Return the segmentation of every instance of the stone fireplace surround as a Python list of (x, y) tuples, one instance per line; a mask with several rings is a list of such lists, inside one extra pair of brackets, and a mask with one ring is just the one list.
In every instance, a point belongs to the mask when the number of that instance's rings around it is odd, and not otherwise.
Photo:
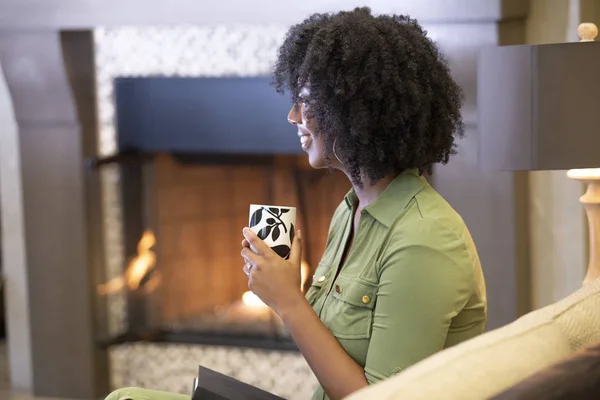
[[(215, 77), (224, 76), (247, 77), (267, 75), (274, 60), (278, 44), (282, 41), (285, 31), (284, 27), (264, 25), (219, 25), (208, 27), (180, 26), (176, 27), (110, 28), (97, 28), (94, 32), (96, 98), (99, 124), (98, 141), (98, 157), (106, 157), (118, 153), (113, 80), (118, 77), (164, 76), (169, 77)], [(104, 219), (103, 227), (107, 280), (120, 276), (126, 263), (124, 248), (122, 206), (120, 202), (121, 184), (117, 168), (101, 169), (102, 206)], [(108, 333), (123, 331), (126, 317), (126, 306), (123, 293), (109, 297), (108, 308)]]
[[(121, 6), (113, 0), (82, 2), (68, 0), (28, 1), (7, 0), (0, 7), (0, 60), (12, 98), (18, 130), (16, 142), (8, 142), (12, 147), (11, 164), (2, 164), (2, 189), (22, 193), (22, 198), (3, 199), (3, 216), (23, 215), (22, 219), (9, 220), (21, 229), (7, 231), (3, 243), (21, 243), (5, 248), (10, 289), (8, 293), (9, 355), (13, 386), (33, 391), (37, 395), (76, 398), (92, 398), (105, 393), (108, 387), (107, 354), (92, 344), (97, 316), (91, 315), (93, 294), (88, 284), (100, 270), (105, 256), (116, 257), (106, 263), (117, 265), (118, 250), (111, 237), (94, 235), (92, 227), (109, 225), (110, 214), (97, 218), (114, 204), (105, 196), (101, 205), (90, 202), (105, 185), (119, 185), (107, 177), (97, 183), (84, 173), (83, 158), (110, 153), (110, 135), (99, 135), (107, 141), (98, 143), (98, 132), (110, 131), (110, 111), (102, 110), (101, 78), (96, 82), (90, 81), (90, 74), (100, 56), (92, 53), (93, 31), (106, 33), (144, 28), (151, 32), (238, 26), (282, 31), (311, 12), (354, 7), (353, 1), (327, 2), (315, 1), (287, 4), (264, 1), (250, 2), (223, 1), (206, 6), (203, 2), (148, 3), (136, 0)], [(384, 0), (371, 3), (375, 12), (404, 12), (419, 18), (449, 57), (455, 76), (465, 91), (465, 120), (467, 124), (467, 138), (461, 142), (459, 151), (465, 150), (452, 164), (436, 170), (433, 183), (463, 214), (479, 246), (488, 281), (494, 283), (489, 289), (490, 304), (498, 304), (490, 313), (491, 328), (511, 321), (518, 313), (517, 300), (504, 296), (507, 290), (520, 296), (516, 269), (521, 261), (519, 242), (514, 235), (519, 220), (514, 199), (523, 193), (513, 176), (479, 173), (474, 157), (477, 146), (475, 80), (476, 51), (482, 44), (521, 43), (527, 2), (516, 0), (434, 0), (423, 2), (405, 0), (398, 2)], [(167, 370), (173, 370), (172, 376), (182, 376), (187, 373), (178, 369), (182, 364), (161, 363), (166, 350), (135, 343), (110, 353), (114, 385), (160, 381)], [(190, 348), (173, 345), (169, 351), (193, 365), (212, 358), (200, 347)], [(488, 199), (474, 204), (461, 204), (456, 197), (468, 189)], [(268, 367), (284, 362), (291, 371), (306, 371), (305, 367), (285, 357), (271, 356)], [(146, 373), (146, 378), (117, 371), (143, 371), (151, 359), (162, 367)], [(254, 358), (240, 350), (237, 366), (253, 364), (243, 361)], [(489, 233), (489, 221), (483, 214), (503, 223)], [(183, 379), (173, 384), (169, 389), (187, 392)], [(496, 236), (507, 237), (506, 243), (497, 244)], [(505, 195), (489, 198), (489, 193), (500, 193)], [(207, 360), (205, 366), (219, 368)], [(173, 59), (161, 61), (167, 66)], [(125, 70), (136, 67), (121, 65)], [(99, 109), (90, 108), (96, 102)]]

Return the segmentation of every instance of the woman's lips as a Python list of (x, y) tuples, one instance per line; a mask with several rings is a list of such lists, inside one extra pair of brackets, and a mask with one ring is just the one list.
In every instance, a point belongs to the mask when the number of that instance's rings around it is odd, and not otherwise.
[(299, 134), (300, 141), (302, 148), (304, 151), (308, 150), (308, 149), (312, 143), (312, 137), (308, 134)]

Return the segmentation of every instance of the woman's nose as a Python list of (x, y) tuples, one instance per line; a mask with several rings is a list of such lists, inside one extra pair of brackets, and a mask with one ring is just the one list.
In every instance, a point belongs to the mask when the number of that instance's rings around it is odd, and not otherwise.
[(303, 124), (302, 123), (302, 119), (300, 107), (296, 105), (294, 105), (291, 109), (289, 113), (287, 118), (289, 123), (293, 125)]

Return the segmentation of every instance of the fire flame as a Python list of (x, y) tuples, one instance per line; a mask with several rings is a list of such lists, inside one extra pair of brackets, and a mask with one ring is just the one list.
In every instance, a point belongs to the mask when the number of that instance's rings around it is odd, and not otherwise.
[(256, 295), (251, 291), (245, 291), (242, 296), (242, 300), (243, 304), (249, 307), (257, 308), (261, 307), (266, 307), (266, 306), (258, 296)]
[[(137, 250), (137, 255), (130, 262), (124, 274), (98, 286), (97, 291), (99, 295), (105, 295), (117, 292), (126, 287), (130, 290), (138, 290), (142, 285), (145, 292), (149, 293), (156, 289), (160, 283), (161, 279), (158, 271), (151, 271), (156, 262), (156, 255), (152, 248), (156, 243), (156, 237), (151, 230), (146, 230), (138, 243)], [(267, 307), (252, 291), (246, 291), (242, 296), (242, 301), (245, 306), (256, 308)], [(310, 267), (307, 262), (303, 260), (301, 264), (301, 282), (300, 289), (302, 290), (310, 272)], [(142, 284), (142, 281), (152, 272), (152, 277)]]
[[(260, 298), (251, 291), (245, 291), (242, 296), (242, 301), (245, 306), (256, 308), (263, 307), (267, 307)], [(307, 279), (310, 271), (310, 267), (307, 262), (303, 260), (301, 263), (301, 280), (300, 289), (302, 290)]]
[(302, 289), (308, 278), (310, 271), (310, 267), (308, 263), (304, 260), (302, 260), (301, 265), (301, 283), (300, 287), (302, 291)]
[[(98, 294), (103, 295), (118, 292), (126, 286), (130, 290), (138, 290), (142, 285), (142, 281), (149, 275), (156, 262), (156, 254), (150, 249), (156, 244), (156, 240), (155, 236), (151, 230), (146, 230), (138, 243), (136, 257), (132, 259), (123, 275), (98, 286), (97, 290)], [(144, 290), (149, 293), (155, 289), (160, 284), (160, 278), (158, 271), (154, 271), (153, 275), (148, 281), (144, 283)]]

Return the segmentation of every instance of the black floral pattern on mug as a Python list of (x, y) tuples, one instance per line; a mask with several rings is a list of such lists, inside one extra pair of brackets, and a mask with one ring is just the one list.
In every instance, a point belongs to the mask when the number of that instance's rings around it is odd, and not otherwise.
[[(287, 213), (291, 210), (289, 208), (267, 207), (261, 207), (255, 210), (250, 219), (250, 228), (258, 225), (264, 218), (266, 224), (256, 235), (263, 240), (269, 239), (274, 242), (278, 240), (283, 233), (289, 235), (290, 241), (291, 244), (293, 241), (295, 229), (293, 222), (291, 223), (289, 229), (281, 218), (282, 215)], [(285, 259), (287, 259), (291, 250), (289, 246), (285, 244), (279, 244), (271, 247), (278, 255)]]

